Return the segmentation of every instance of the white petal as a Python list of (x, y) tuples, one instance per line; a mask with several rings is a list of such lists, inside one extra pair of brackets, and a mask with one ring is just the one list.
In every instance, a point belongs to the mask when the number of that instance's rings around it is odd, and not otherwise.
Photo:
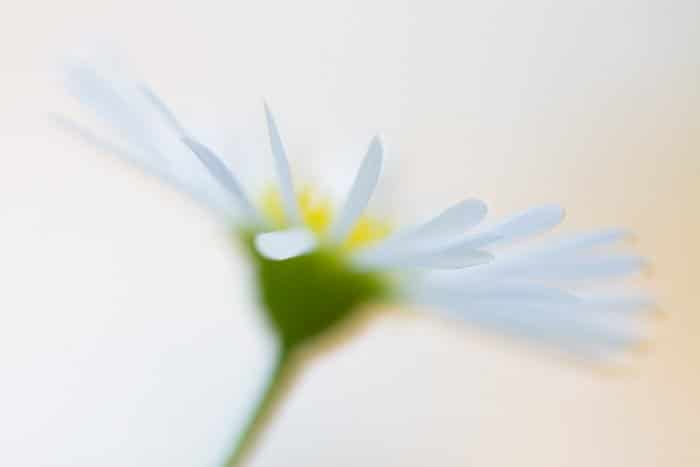
[(58, 114), (50, 114), (49, 119), (61, 129), (73, 134), (99, 150), (109, 153), (138, 165), (144, 170), (157, 176), (164, 179), (169, 178), (166, 174), (168, 168), (163, 164), (156, 164), (149, 155), (142, 152), (134, 151), (130, 151), (116, 143), (100, 136), (86, 127), (65, 116)]
[(441, 245), (434, 249), (434, 251), (438, 251), (442, 254), (459, 254), (460, 251), (466, 250), (470, 250), (487, 246), (501, 239), (501, 237), (490, 232), (485, 232), (483, 233), (471, 234), (467, 235), (460, 239)]
[[(389, 267), (399, 265), (420, 263), (426, 267), (447, 268), (461, 269), (467, 266), (491, 262), (492, 257), (487, 260), (482, 250), (478, 252), (479, 262), (463, 262), (463, 255), (471, 259), (477, 258), (473, 253), (479, 248), (505, 240), (532, 235), (548, 229), (559, 223), (563, 217), (563, 210), (557, 206), (550, 205), (531, 209), (482, 232), (465, 235), (461, 238), (446, 241), (440, 235), (436, 238), (429, 235), (415, 235), (413, 241), (400, 239), (396, 241), (389, 241), (356, 253), (356, 259), (360, 265), (381, 265)], [(450, 219), (462, 209), (459, 205), (439, 215), (435, 224), (431, 221), (418, 229), (427, 232), (451, 231), (458, 223), (448, 222), (443, 223), (443, 219)], [(464, 203), (470, 207), (475, 216), (469, 219), (474, 221), (485, 214), (485, 205), (482, 210), (479, 202)], [(444, 225), (451, 226), (443, 230)]]
[(109, 65), (102, 71), (93, 63), (72, 62), (65, 66), (65, 86), (79, 101), (111, 127), (113, 140), (119, 140), (119, 147), (80, 126), (62, 119), (61, 126), (81, 135), (85, 139), (111, 152), (134, 162), (151, 174), (155, 174), (213, 208), (219, 213), (224, 213), (227, 221), (237, 219), (239, 215), (231, 204), (229, 195), (215, 183), (202, 165), (183, 144), (177, 133), (179, 125), (165, 105), (149, 90), (145, 90), (127, 77), (121, 76), (118, 68)]
[(483, 201), (474, 199), (468, 199), (455, 204), (427, 222), (408, 228), (371, 247), (372, 251), (379, 252), (391, 250), (407, 249), (409, 247), (425, 247), (436, 244), (441, 241), (445, 242), (464, 235), (465, 232), (482, 221), (487, 212), (487, 207)]
[[(374, 246), (358, 251), (355, 256), (359, 264), (416, 264), (416, 258), (420, 258), (420, 264), (429, 264), (426, 258), (432, 257), (431, 263), (445, 265), (440, 267), (459, 268), (484, 263), (487, 256), (481, 250), (475, 255), (475, 250), (499, 239), (497, 236), (488, 232), (484, 233), (464, 235), (465, 230), (477, 224), (485, 216), (487, 209), (485, 204), (478, 200), (465, 200), (444, 211), (430, 221), (407, 229)], [(480, 258), (478, 262), (464, 261), (464, 258)], [(488, 261), (493, 258), (489, 254)]]
[(505, 296), (500, 299), (494, 297), (487, 300), (477, 296), (472, 300), (462, 291), (447, 293), (441, 288), (433, 289), (429, 287), (414, 293), (414, 297), (419, 303), (429, 305), (440, 311), (482, 327), (498, 332), (525, 338), (534, 343), (554, 345), (562, 349), (590, 356), (601, 357), (640, 342), (645, 337), (641, 330), (639, 322), (620, 314), (614, 315), (592, 312), (590, 306), (582, 305), (579, 300), (569, 301), (566, 294), (560, 296), (556, 293), (548, 297), (548, 289), (531, 289), (530, 297), (516, 297), (529, 289), (524, 289), (511, 296)]
[(302, 222), (300, 211), (294, 189), (289, 164), (277, 126), (266, 102), (264, 106), (269, 135), (271, 148), (280, 185), (280, 189), (286, 214), (291, 222), (298, 224)]
[(308, 253), (316, 247), (317, 243), (315, 235), (307, 229), (303, 228), (294, 228), (285, 230), (270, 232), (257, 235), (255, 239), (255, 244), (256, 248), (261, 255), (269, 259), (276, 260), (284, 260)]
[(627, 294), (625, 295), (616, 295), (598, 293), (588, 296), (582, 296), (580, 306), (593, 311), (629, 314), (634, 313), (641, 313), (654, 311), (657, 307), (656, 301), (652, 298), (642, 293), (634, 295)]
[(52, 120), (61, 128), (77, 136), (84, 141), (101, 150), (116, 156), (138, 166), (144, 172), (157, 177), (200, 202), (229, 219), (233, 219), (237, 217), (235, 212), (228, 203), (222, 202), (218, 197), (212, 196), (208, 190), (192, 183), (188, 179), (174, 175), (166, 166), (153, 159), (152, 155), (136, 151), (130, 151), (108, 140), (97, 135), (90, 130), (65, 117), (58, 115), (51, 115)]
[(187, 133), (174, 114), (164, 102), (153, 92), (151, 88), (144, 84), (140, 84), (139, 88), (148, 101), (161, 115), (165, 123), (180, 137), (185, 137)]
[(494, 258), (492, 254), (478, 249), (500, 239), (496, 235), (488, 232), (466, 235), (459, 239), (447, 242), (443, 240), (433, 240), (433, 244), (417, 244), (413, 242), (401, 242), (394, 245), (387, 245), (360, 251), (352, 258), (360, 266), (375, 268), (418, 267), (445, 269), (460, 269), (470, 266), (479, 265), (491, 262)]
[(487, 263), (493, 260), (493, 255), (488, 252), (475, 249), (467, 249), (446, 254), (442, 251), (413, 251), (396, 253), (392, 252), (386, 254), (362, 253), (353, 257), (354, 264), (360, 268), (373, 270), (384, 269), (417, 268), (442, 269), (459, 269)]
[(608, 245), (622, 240), (631, 236), (628, 232), (622, 229), (608, 229), (594, 232), (574, 235), (569, 235), (552, 240), (548, 239), (535, 245), (528, 245), (522, 248), (508, 251), (500, 256), (502, 262), (510, 264), (518, 263), (522, 264), (532, 262), (542, 263), (554, 259), (559, 260), (564, 258), (583, 254), (583, 250), (587, 250)]
[(403, 267), (414, 267), (438, 269), (460, 269), (473, 266), (485, 264), (493, 260), (493, 255), (489, 252), (474, 249), (451, 253), (435, 253), (424, 255), (418, 255), (412, 258), (408, 257), (396, 260), (395, 265), (403, 265)]
[(536, 235), (551, 229), (560, 223), (564, 217), (564, 211), (561, 207), (554, 205), (546, 205), (538, 207), (532, 208), (494, 226), (490, 231), (501, 237), (502, 240), (507, 241)]
[(550, 258), (527, 258), (520, 261), (513, 261), (499, 265), (495, 262), (489, 270), (483, 272), (491, 277), (499, 276), (504, 277), (519, 277), (524, 279), (537, 280), (589, 280), (625, 276), (638, 273), (645, 267), (646, 263), (644, 259), (638, 256), (628, 255), (617, 255), (589, 256), (573, 255)]
[(184, 136), (183, 141), (202, 162), (210, 172), (215, 179), (231, 193), (235, 196), (247, 216), (254, 222), (260, 223), (260, 217), (257, 211), (251, 202), (240, 184), (234, 175), (219, 157), (214, 154), (210, 149), (198, 142)]
[(528, 272), (529, 277), (546, 278), (554, 280), (586, 280), (625, 276), (638, 273), (648, 264), (642, 257), (630, 255), (617, 255), (613, 256), (594, 256), (574, 258), (565, 258), (560, 262), (543, 263), (539, 268), (532, 266)]
[(528, 245), (515, 250), (499, 253), (494, 261), (478, 269), (467, 269), (455, 273), (447, 279), (457, 283), (466, 280), (483, 279), (487, 278), (496, 279), (500, 278), (526, 280), (579, 281), (630, 275), (638, 272), (647, 264), (641, 257), (626, 255), (614, 255), (604, 252), (587, 252), (586, 249), (604, 246), (623, 239), (629, 235), (626, 231), (619, 229), (611, 229), (602, 231), (566, 237), (553, 242), (546, 242), (539, 246), (533, 247)]
[(520, 304), (559, 304), (572, 305), (577, 304), (581, 301), (576, 295), (561, 289), (537, 284), (498, 282), (487, 281), (483, 282), (468, 282), (456, 287), (435, 288), (446, 296), (451, 296), (464, 303), (471, 302), (495, 301), (499, 302), (516, 301)]
[(617, 242), (630, 237), (630, 233), (623, 229), (609, 229), (599, 231), (575, 235), (566, 237), (558, 241), (549, 241), (547, 245), (538, 250), (533, 251), (537, 254), (546, 254), (551, 255), (592, 248)]
[(367, 206), (377, 184), (381, 170), (383, 152), (381, 142), (378, 137), (375, 137), (370, 144), (368, 151), (357, 174), (344, 205), (331, 229), (331, 239), (337, 242), (342, 242), (349, 233)]
[(455, 237), (463, 234), (483, 220), (487, 212), (487, 206), (483, 201), (475, 199), (468, 199), (460, 202), (447, 209), (431, 220), (408, 231), (407, 237), (423, 237), (444, 238)]
[(520, 305), (514, 302), (507, 303), (488, 303), (462, 310), (464, 319), (493, 330), (529, 339), (531, 342), (554, 345), (564, 350), (587, 354), (593, 356), (602, 357), (640, 343), (645, 337), (640, 328), (640, 324), (631, 320), (613, 320), (585, 311), (581, 312), (573, 308), (546, 306)]
[(68, 64), (65, 69), (65, 85), (68, 91), (84, 105), (94, 111), (97, 116), (115, 128), (131, 144), (149, 152), (156, 152), (152, 136), (141, 112), (139, 112), (137, 104), (131, 95), (133, 90), (126, 84), (106, 79), (100, 76), (94, 67), (82, 64)]

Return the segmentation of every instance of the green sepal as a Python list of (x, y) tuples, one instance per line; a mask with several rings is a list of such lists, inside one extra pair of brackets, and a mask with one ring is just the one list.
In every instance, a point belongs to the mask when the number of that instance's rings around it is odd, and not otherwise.
[(386, 298), (391, 290), (388, 276), (376, 273), (361, 271), (351, 266), (345, 252), (329, 248), (322, 248), (305, 255), (281, 261), (273, 261), (260, 256), (253, 244), (254, 234), (246, 233), (241, 236), (253, 260), (257, 282), (259, 297), (269, 322), (277, 334), (284, 349), (292, 349), (312, 339), (320, 336), (349, 318), (363, 305)]

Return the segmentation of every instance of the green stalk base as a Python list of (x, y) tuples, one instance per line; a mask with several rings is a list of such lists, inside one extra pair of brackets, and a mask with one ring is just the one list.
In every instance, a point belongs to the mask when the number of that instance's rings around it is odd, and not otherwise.
[(292, 373), (291, 354), (288, 350), (280, 350), (273, 367), (269, 375), (264, 389), (246, 424), (241, 431), (230, 455), (224, 465), (226, 467), (240, 467), (247, 457), (280, 400), (288, 386), (288, 380)]

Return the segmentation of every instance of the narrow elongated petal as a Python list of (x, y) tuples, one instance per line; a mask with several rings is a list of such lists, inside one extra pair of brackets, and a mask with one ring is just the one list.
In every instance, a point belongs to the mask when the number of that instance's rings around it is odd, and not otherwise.
[(512, 278), (516, 277), (531, 280), (576, 281), (586, 281), (626, 276), (638, 273), (645, 267), (646, 263), (642, 257), (631, 255), (563, 255), (543, 258), (538, 256), (521, 258), (515, 258), (511, 260), (495, 261), (477, 273), (484, 277), (497, 277)]
[(368, 151), (359, 170), (343, 207), (333, 225), (331, 229), (331, 239), (337, 242), (342, 242), (347, 236), (358, 219), (366, 208), (377, 184), (381, 170), (382, 165), (383, 153), (381, 142), (378, 137), (375, 137), (370, 144)]
[(365, 269), (389, 269), (412, 268), (443, 269), (459, 269), (488, 263), (494, 259), (491, 253), (473, 248), (466, 248), (447, 252), (443, 250), (417, 250), (397, 252), (389, 252), (385, 254), (361, 253), (353, 258), (354, 263), (359, 267)]
[(422, 238), (447, 238), (460, 236), (483, 220), (487, 213), (487, 206), (483, 201), (475, 199), (468, 199), (460, 202), (447, 209), (434, 218), (425, 223), (408, 230), (403, 236), (402, 240), (408, 240)]
[(104, 152), (111, 154), (128, 161), (139, 166), (142, 170), (158, 177), (169, 183), (173, 183), (164, 164), (156, 164), (146, 155), (133, 151), (128, 150), (116, 143), (98, 135), (91, 130), (69, 118), (62, 115), (53, 114), (49, 117), (58, 127), (78, 137), (85, 142)]
[(564, 211), (561, 207), (554, 205), (546, 205), (538, 207), (532, 208), (509, 219), (498, 224), (490, 229), (491, 232), (499, 236), (504, 241), (508, 241), (537, 235), (551, 229), (560, 223), (564, 217)]
[(647, 313), (652, 312), (658, 308), (655, 300), (646, 294), (639, 292), (635, 294), (626, 293), (625, 295), (597, 292), (599, 293), (590, 294), (581, 296), (580, 307), (587, 310), (597, 312), (609, 312), (623, 314), (630, 314)]
[(280, 185), (280, 189), (283, 200), (286, 215), (291, 222), (298, 224), (302, 222), (300, 211), (295, 193), (288, 160), (275, 120), (267, 104), (264, 105), (270, 140), (271, 148)]
[(405, 266), (444, 269), (459, 269), (471, 266), (488, 263), (493, 260), (493, 255), (478, 249), (500, 239), (495, 234), (487, 233), (470, 234), (456, 240), (446, 242), (442, 240), (435, 240), (431, 243), (424, 243), (402, 242), (394, 247), (381, 247), (360, 252), (354, 256), (358, 264), (368, 266), (393, 268)]
[(565, 258), (560, 261), (545, 262), (539, 265), (530, 263), (527, 273), (529, 277), (542, 279), (557, 280), (587, 280), (626, 276), (640, 272), (646, 266), (646, 262), (642, 257), (631, 255), (614, 255), (612, 256), (592, 256), (573, 258)]
[(607, 229), (599, 231), (569, 236), (558, 241), (551, 241), (545, 246), (538, 249), (534, 249), (533, 254), (542, 256), (546, 255), (565, 254), (575, 251), (585, 250), (618, 242), (627, 238), (631, 235), (625, 229)]
[[(108, 138), (103, 137), (64, 119), (61, 126), (108, 151), (135, 163), (148, 172), (158, 176), (213, 208), (219, 214), (223, 213), (227, 221), (240, 222), (240, 214), (230, 202), (230, 196), (215, 183), (199, 161), (192, 156), (191, 151), (180, 141), (185, 131), (172, 112), (154, 92), (145, 85), (137, 83), (120, 73), (119, 69), (109, 65), (98, 68), (98, 64), (79, 62), (65, 64), (65, 83), (68, 91), (97, 116), (111, 127)], [(114, 144), (109, 139), (119, 142)]]
[(501, 239), (501, 237), (490, 232), (484, 232), (486, 233), (471, 234), (464, 236), (461, 238), (451, 242), (445, 243), (434, 249), (434, 251), (444, 254), (457, 254), (461, 251), (485, 247)]
[(233, 173), (228, 168), (221, 159), (208, 148), (200, 143), (187, 137), (183, 137), (183, 141), (202, 162), (217, 181), (231, 193), (236, 197), (242, 209), (252, 222), (260, 223), (260, 216)]
[(468, 321), (491, 330), (527, 339), (532, 343), (553, 345), (563, 350), (590, 357), (604, 358), (644, 341), (646, 336), (637, 321), (613, 319), (602, 315), (567, 307), (525, 304), (510, 302), (500, 303), (494, 302), (461, 309), (461, 317)]
[(131, 145), (153, 154), (157, 152), (150, 132), (142, 114), (135, 106), (134, 100), (130, 94), (132, 90), (126, 85), (102, 77), (93, 67), (82, 64), (70, 64), (65, 67), (65, 84), (67, 89), (78, 101), (91, 110), (101, 119), (118, 131)]
[(545, 304), (574, 305), (582, 302), (576, 295), (560, 288), (537, 284), (513, 282), (479, 281), (471, 281), (455, 286), (432, 287), (431, 292), (435, 294), (440, 294), (444, 297), (448, 297), (458, 303), (497, 302), (515, 301), (519, 304)]
[(396, 264), (403, 265), (403, 267), (414, 267), (436, 269), (458, 269), (485, 264), (495, 259), (491, 253), (484, 251), (473, 249), (452, 253), (445, 253), (441, 252), (397, 259)]
[(283, 260), (288, 259), (308, 253), (315, 249), (317, 242), (314, 234), (307, 229), (303, 228), (292, 228), (285, 230), (277, 231), (260, 234), (255, 238), (255, 244), (256, 248), (261, 255), (269, 259), (276, 260)]
[(474, 199), (467, 199), (456, 204), (442, 212), (437, 216), (424, 223), (407, 228), (372, 247), (371, 250), (380, 253), (384, 251), (406, 249), (410, 247), (414, 247), (434, 245), (441, 241), (446, 242), (463, 236), (465, 232), (482, 221), (487, 212), (487, 206), (483, 201)]
[[(450, 242), (445, 242), (444, 238), (418, 235), (414, 236), (414, 241), (407, 240), (389, 241), (358, 253), (357, 257), (361, 263), (370, 264), (404, 264), (407, 258), (423, 258), (434, 257), (443, 260), (452, 254), (460, 257), (463, 251), (469, 252), (478, 248), (508, 240), (512, 240), (537, 234), (551, 228), (559, 223), (563, 217), (563, 210), (557, 206), (547, 205), (528, 210), (479, 233), (469, 234), (458, 239), (454, 239)], [(432, 232), (440, 231), (443, 219), (452, 217), (454, 212), (459, 212), (459, 208), (454, 211), (448, 211), (437, 217), (435, 225), (431, 222), (419, 228), (419, 231)], [(475, 205), (471, 205), (475, 212), (480, 210)], [(476, 217), (481, 214), (477, 212)], [(459, 263), (458, 259), (455, 264)]]
[(178, 190), (189, 195), (193, 198), (215, 211), (222, 214), (226, 217), (232, 219), (236, 217), (236, 212), (226, 203), (211, 194), (208, 190), (172, 173), (165, 164), (157, 163), (151, 155), (132, 150), (128, 150), (115, 143), (96, 134), (90, 130), (68, 118), (58, 115), (51, 115), (52, 119), (58, 126), (97, 148), (135, 165), (147, 174), (157, 177)]
[[(368, 264), (403, 264), (406, 258), (426, 257), (430, 255), (441, 258), (445, 258), (451, 254), (460, 256), (464, 253), (468, 255), (477, 249), (491, 242), (496, 241), (498, 237), (488, 232), (479, 234), (473, 234), (465, 235), (465, 231), (480, 222), (486, 214), (487, 209), (485, 204), (479, 200), (465, 200), (444, 211), (434, 218), (424, 223), (407, 229), (374, 246), (359, 251), (356, 256), (359, 261)], [(456, 260), (453, 264), (458, 264), (461, 260)]]
[(185, 137), (187, 134), (184, 128), (180, 123), (173, 112), (151, 88), (142, 83), (139, 87), (144, 96), (147, 100), (161, 115), (165, 123), (180, 137)]
[[(609, 229), (600, 231), (569, 236), (539, 245), (522, 247), (498, 254), (496, 260), (478, 270), (466, 270), (459, 273), (464, 279), (485, 278), (520, 278), (530, 280), (586, 280), (614, 276), (621, 276), (637, 272), (645, 265), (641, 258), (627, 255), (613, 255), (605, 251), (588, 252), (590, 249), (606, 246), (626, 238), (630, 235), (623, 229)], [(459, 276), (452, 279), (459, 280)]]
[(492, 331), (524, 338), (533, 343), (550, 345), (587, 357), (604, 357), (644, 340), (645, 336), (638, 322), (631, 315), (606, 313), (600, 304), (573, 296), (564, 291), (542, 286), (480, 283), (482, 284), (468, 284), (454, 289), (414, 287), (411, 293), (416, 302), (430, 306), (438, 311)]

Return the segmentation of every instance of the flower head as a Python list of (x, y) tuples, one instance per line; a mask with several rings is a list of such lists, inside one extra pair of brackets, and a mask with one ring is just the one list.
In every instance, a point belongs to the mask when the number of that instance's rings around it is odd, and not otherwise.
[(374, 137), (354, 174), (349, 190), (340, 201), (326, 198), (313, 187), (295, 183), (278, 126), (267, 104), (264, 108), (275, 172), (272, 184), (260, 192), (248, 193), (238, 176), (238, 171), (192, 134), (152, 90), (145, 84), (108, 75), (89, 65), (79, 64), (69, 67), (66, 80), (70, 91), (116, 130), (127, 147), (110, 143), (79, 127), (74, 127), (91, 141), (134, 162), (190, 194), (224, 216), (247, 247), (257, 274), (257, 284), (263, 308), (285, 355), (351, 316), (362, 305), (377, 301), (420, 304), (481, 326), (542, 342), (587, 355), (606, 356), (641, 339), (636, 311), (650, 308), (651, 303), (639, 294), (600, 292), (608, 279), (636, 274), (645, 264), (638, 256), (610, 251), (610, 247), (626, 238), (624, 230), (612, 229), (571, 236), (533, 245), (523, 241), (547, 232), (561, 222), (565, 212), (555, 204), (535, 207), (498, 222), (485, 223), (487, 204), (477, 199), (465, 199), (419, 224), (396, 228), (367, 210), (380, 178), (384, 158), (381, 138)]

